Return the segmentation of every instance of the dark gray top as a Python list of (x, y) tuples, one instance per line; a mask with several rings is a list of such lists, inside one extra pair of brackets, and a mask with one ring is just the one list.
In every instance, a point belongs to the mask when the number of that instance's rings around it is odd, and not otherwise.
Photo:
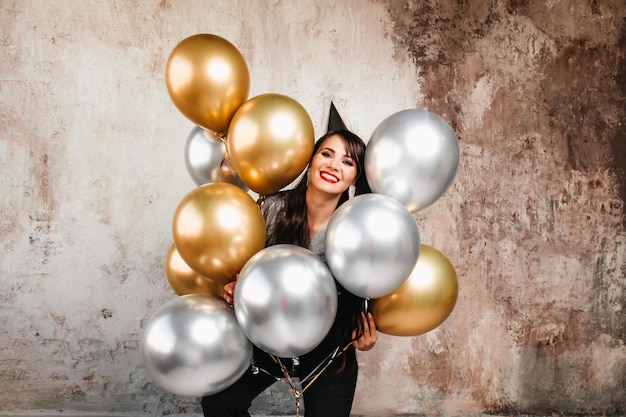
[[(291, 191), (282, 192), (267, 196), (261, 207), (266, 226), (266, 232), (268, 236), (273, 235), (279, 217), (284, 215), (286, 210), (286, 200), (288, 195)], [(327, 225), (324, 225), (310, 240), (308, 249), (320, 257), (325, 262), (325, 238)]]

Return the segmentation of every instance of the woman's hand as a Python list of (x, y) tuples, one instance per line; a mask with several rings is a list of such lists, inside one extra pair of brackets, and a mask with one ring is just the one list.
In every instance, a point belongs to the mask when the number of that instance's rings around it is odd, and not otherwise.
[(236, 283), (238, 277), (238, 273), (233, 279), (233, 280), (224, 285), (224, 292), (223, 297), (226, 302), (232, 307), (233, 306), (234, 294)]
[(366, 317), (364, 312), (361, 313), (363, 324), (363, 334), (359, 338), (355, 339), (357, 334), (357, 330), (355, 329), (352, 334), (353, 342), (353, 346), (357, 349), (361, 351), (367, 351), (371, 349), (375, 344), (377, 340), (376, 326), (372, 314), (368, 312)]

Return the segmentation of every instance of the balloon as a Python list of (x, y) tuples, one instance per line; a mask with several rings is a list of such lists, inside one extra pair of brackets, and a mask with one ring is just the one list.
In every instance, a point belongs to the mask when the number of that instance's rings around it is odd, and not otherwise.
[(231, 122), (228, 132), (227, 144), (231, 162), (242, 181), (252, 190), (262, 195), (274, 193), (292, 182), (303, 170), (311, 159), (314, 143), (314, 131), (312, 122), (306, 110), (295, 100), (279, 94), (263, 94), (249, 100), (238, 109)]
[(182, 296), (168, 302), (157, 311), (147, 324), (141, 346), (143, 361), (148, 372), (159, 386), (175, 394), (187, 396), (204, 396), (223, 390), (238, 380), (247, 370), (252, 359), (253, 349), (251, 344), (240, 329), (233, 312), (223, 299), (196, 294)]
[(456, 272), (450, 261), (438, 250), (426, 245), (422, 245), (417, 263), (409, 278), (397, 289), (388, 295), (372, 301), (372, 313), (375, 319), (377, 330), (390, 335), (401, 336), (413, 336), (425, 333), (439, 326), (451, 313), (455, 305), (458, 294), (458, 284)]
[(234, 185), (227, 183), (212, 183), (195, 188), (182, 199), (175, 211), (173, 222), (173, 232), (174, 242), (181, 257), (193, 270), (206, 277), (222, 283), (228, 282), (238, 273), (249, 258), (265, 246), (265, 226), (262, 214), (255, 202), (246, 192)]
[(227, 182), (235, 185), (247, 191), (247, 186), (243, 183), (232, 169), (226, 155), (226, 144), (213, 133), (199, 126), (195, 126), (188, 136), (185, 147), (185, 161), (188, 172), (197, 186), (217, 182)]
[(243, 57), (234, 45), (219, 36), (208, 34), (197, 34), (184, 39), (171, 52), (167, 61), (165, 78), (168, 92), (175, 105), (183, 115), (196, 124), (216, 132), (225, 132), (234, 113), (247, 99), (250, 84), (248, 67)]
[(329, 267), (338, 282), (355, 295), (366, 298), (375, 298), (383, 296), (400, 286), (409, 275), (419, 257), (420, 237), (416, 222), (406, 208), (392, 198), (379, 194), (362, 194), (348, 201), (337, 209), (328, 223), (325, 239), (325, 253)]
[(365, 155), (365, 170), (368, 182), (372, 191), (392, 197), (405, 205), (410, 212), (416, 212), (424, 209), (441, 197), (451, 184), (456, 174), (459, 162), (459, 146), (454, 133), (448, 124), (439, 116), (424, 110), (412, 109), (398, 112), (388, 117), (376, 127), (369, 141)]
[(332, 326), (337, 310), (338, 299), (336, 286), (330, 271), (319, 257), (308, 250), (295, 245), (281, 244), (268, 247), (255, 255), (246, 263), (239, 276), (234, 294), (234, 308), (237, 319), (243, 331), (252, 343), (269, 353), (282, 357), (293, 357), (302, 355), (312, 350), (324, 339)]
[(177, 251), (175, 245), (171, 244), (166, 257), (165, 268), (167, 278), (172, 288), (178, 295), (195, 294), (214, 296), (221, 298), (223, 295), (223, 284), (202, 276), (188, 266)]

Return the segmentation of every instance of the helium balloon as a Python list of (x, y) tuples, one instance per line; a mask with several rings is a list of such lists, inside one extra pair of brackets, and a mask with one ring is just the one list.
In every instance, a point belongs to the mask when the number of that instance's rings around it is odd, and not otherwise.
[(365, 155), (365, 170), (368, 182), (373, 192), (387, 195), (405, 205), (410, 212), (416, 212), (424, 209), (440, 198), (451, 184), (456, 174), (459, 162), (459, 147), (455, 134), (447, 123), (440, 116), (424, 110), (410, 109), (393, 114), (381, 122), (374, 131), (368, 143)]
[(247, 101), (236, 112), (229, 127), (227, 143), (229, 156), (234, 169), (245, 184), (252, 190), (261, 195), (271, 194), (290, 184), (305, 168), (311, 158), (314, 144), (314, 131), (312, 122), (306, 110), (295, 100), (279, 94), (263, 94)]
[(222, 299), (196, 294), (182, 296), (168, 302), (159, 309), (148, 322), (142, 340), (141, 350), (144, 364), (148, 372), (159, 386), (175, 394), (186, 396), (202, 396), (219, 392), (236, 382), (247, 370), (252, 359), (253, 347), (241, 330), (231, 308)]
[(216, 132), (225, 132), (234, 113), (247, 99), (250, 84), (248, 67), (243, 57), (234, 45), (219, 36), (208, 34), (197, 34), (184, 39), (171, 52), (167, 60), (165, 78), (168, 92), (173, 102), (180, 112), (195, 124)]
[(364, 298), (375, 298), (383, 296), (400, 286), (409, 275), (418, 259), (420, 244), (420, 236), (416, 222), (406, 208), (394, 199), (380, 194), (362, 194), (348, 201), (337, 209), (328, 223), (325, 239), (325, 254), (330, 269), (338, 282), (351, 293)]
[(390, 335), (401, 336), (413, 336), (425, 333), (439, 326), (450, 314), (455, 306), (458, 294), (458, 286), (457, 275), (451, 262), (438, 250), (426, 245), (422, 245), (417, 263), (409, 278), (397, 289), (391, 293), (372, 301), (372, 313), (375, 319), (377, 330)]
[(173, 232), (174, 242), (181, 257), (191, 268), (200, 274), (223, 284), (230, 281), (241, 269), (251, 256), (263, 249), (265, 242), (265, 226), (262, 214), (255, 201), (243, 189), (228, 183), (212, 183), (195, 188), (182, 199), (175, 211), (173, 222)]
[(178, 295), (197, 294), (213, 296), (221, 298), (223, 295), (223, 284), (203, 276), (199, 274), (187, 265), (176, 249), (175, 245), (171, 244), (166, 257), (165, 268), (167, 278), (172, 288)]
[(238, 278), (234, 295), (234, 308), (237, 319), (243, 331), (253, 344), (267, 352), (282, 357), (295, 357), (307, 353), (313, 349), (324, 339), (331, 328), (337, 311), (338, 299), (335, 282), (329, 270), (320, 258), (308, 250), (295, 245), (281, 244), (268, 247), (253, 256), (245, 265)]
[(213, 133), (199, 126), (195, 126), (188, 136), (185, 146), (185, 163), (188, 171), (192, 179), (198, 186), (210, 183), (219, 182), (227, 182), (235, 185), (247, 191), (247, 187), (239, 178), (233, 170), (227, 157), (225, 143), (221, 140)]

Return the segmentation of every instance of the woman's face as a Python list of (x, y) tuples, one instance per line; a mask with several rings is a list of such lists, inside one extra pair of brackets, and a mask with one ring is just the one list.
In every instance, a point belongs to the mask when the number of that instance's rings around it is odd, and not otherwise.
[(312, 159), (310, 164), (309, 179), (309, 187), (313, 187), (326, 193), (339, 195), (345, 191), (349, 186), (354, 184), (357, 172), (356, 163), (348, 153), (343, 138), (338, 135), (333, 135), (326, 139), (321, 145), (319, 149)]

